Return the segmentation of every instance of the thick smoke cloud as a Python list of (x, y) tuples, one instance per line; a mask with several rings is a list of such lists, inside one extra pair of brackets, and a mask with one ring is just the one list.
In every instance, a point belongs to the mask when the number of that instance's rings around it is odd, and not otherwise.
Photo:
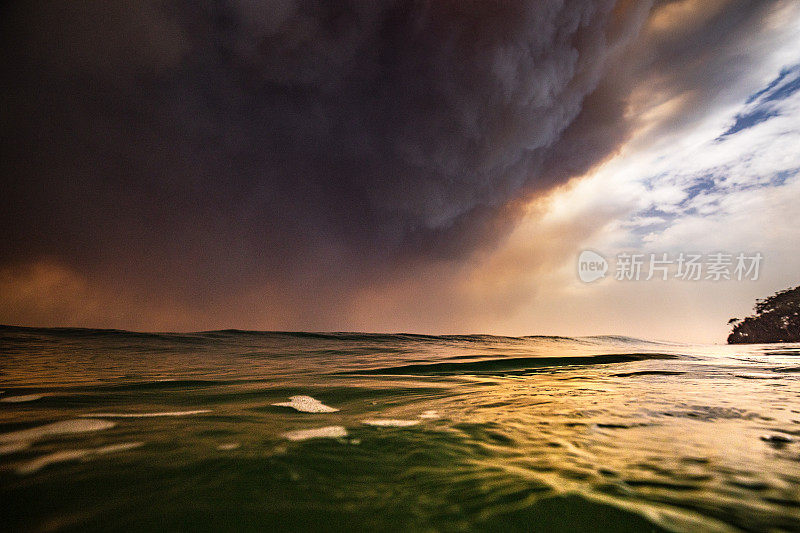
[(551, 185), (540, 172), (549, 151), (580, 113), (585, 99), (596, 87), (610, 56), (635, 32), (632, 8), (613, 10), (614, 1), (530, 2), (315, 2), (238, 0), (201, 5), (194, 3), (27, 3), (6, 14), (5, 48), (12, 58), (3, 77), (11, 82), (3, 142), (12, 151), (3, 171), (9, 190), (4, 202), (4, 226), (12, 229), (1, 250), (6, 261), (27, 255), (54, 254), (61, 260), (103, 261), (145, 253), (179, 268), (184, 262), (201, 261), (199, 268), (260, 268), (298, 261), (310, 250), (364, 259), (462, 251), (494, 233), (496, 214), (523, 191)]
[(585, 172), (612, 153), (632, 128), (624, 116), (631, 85), (622, 60), (647, 19), (651, 3), (634, 1), (381, 0), (369, 1), (231, 0), (184, 2), (20, 2), (2, 7), (3, 88), (0, 217), (0, 268), (46, 261), (79, 273), (92, 283), (203, 305), (235, 289), (260, 285), (301, 307), (304, 298), (315, 302), (319, 290), (341, 290), (419, 263), (461, 257), (492, 243), (514, 223), (519, 203)]

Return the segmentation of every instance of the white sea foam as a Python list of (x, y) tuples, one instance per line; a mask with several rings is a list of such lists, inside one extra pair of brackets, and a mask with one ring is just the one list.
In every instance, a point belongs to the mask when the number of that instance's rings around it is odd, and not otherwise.
[(735, 374), (735, 378), (736, 377), (747, 379), (762, 379), (775, 380), (782, 379), (782, 376), (778, 375), (774, 373), (756, 372), (746, 372), (748, 373)]
[(94, 413), (79, 415), (82, 417), (117, 418), (140, 418), (163, 417), (186, 416), (211, 412), (211, 410), (192, 410), (188, 411), (155, 412), (151, 413)]
[(232, 442), (234, 443), (224, 443), (217, 446), (217, 449), (225, 451), (230, 450), (238, 449), (241, 445), (237, 442)]
[(67, 450), (56, 452), (42, 456), (21, 465), (16, 469), (19, 474), (30, 474), (52, 464), (81, 459), (88, 457), (133, 449), (142, 446), (143, 442), (130, 442), (89, 449), (83, 449)]
[(18, 403), (34, 401), (39, 400), (46, 395), (40, 394), (31, 394), (29, 395), (9, 396), (0, 398), (0, 402), (11, 403)]
[(438, 412), (434, 410), (428, 410), (418, 415), (418, 418), (425, 419), (436, 419), (440, 418), (440, 416)]
[(420, 420), (387, 419), (370, 419), (366, 420), (363, 420), (362, 423), (367, 425), (379, 427), (407, 427), (416, 425), (420, 423)]
[(58, 422), (51, 424), (4, 434), (0, 434), (0, 442), (34, 441), (47, 436), (97, 431), (111, 428), (117, 425), (113, 422), (96, 419), (77, 419)]
[(271, 405), (282, 407), (289, 407), (301, 412), (316, 413), (326, 413), (339, 411), (339, 409), (328, 406), (309, 396), (300, 395), (298, 396), (291, 396), (289, 402), (274, 403)]
[(346, 429), (342, 426), (328, 426), (324, 427), (304, 430), (296, 430), (283, 433), (281, 436), (292, 441), (299, 441), (317, 438), (340, 438), (347, 437), (348, 434)]

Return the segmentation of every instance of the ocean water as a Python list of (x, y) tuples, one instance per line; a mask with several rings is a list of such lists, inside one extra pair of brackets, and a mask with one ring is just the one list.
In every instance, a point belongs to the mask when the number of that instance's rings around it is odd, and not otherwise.
[(253, 530), (554, 531), (800, 531), (800, 345), (704, 346), (661, 343), (621, 337), (523, 337), (281, 333), (222, 331), (187, 334), (151, 334), (101, 330), (0, 328), (0, 531), (182, 530), (187, 531)]

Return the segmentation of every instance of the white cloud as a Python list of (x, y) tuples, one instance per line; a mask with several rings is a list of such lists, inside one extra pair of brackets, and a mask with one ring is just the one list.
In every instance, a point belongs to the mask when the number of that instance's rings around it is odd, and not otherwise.
[[(503, 332), (516, 333), (533, 324), (540, 333), (567, 334), (621, 333), (651, 338), (723, 342), (728, 331), (727, 318), (748, 314), (756, 298), (800, 283), (800, 255), (795, 251), (800, 241), (800, 149), (800, 91), (782, 100), (746, 102), (748, 96), (769, 85), (784, 68), (800, 64), (800, 13), (792, 6), (774, 19), (776, 37), (764, 41), (776, 46), (739, 86), (721, 88), (719, 100), (704, 111), (694, 110), (693, 118), (665, 134), (657, 122), (671, 120), (670, 113), (642, 113), (653, 122), (616, 157), (591, 175), (554, 193), (545, 214), (519, 227), (508, 248), (520, 250), (528, 228), (528, 238), (558, 239), (560, 235), (569, 235), (569, 244), (552, 245), (538, 252), (555, 256), (561, 262), (545, 273), (530, 273), (533, 296), (504, 322)], [(610, 279), (591, 284), (580, 283), (575, 273), (575, 261), (581, 249), (598, 250), (610, 258), (622, 251), (657, 252), (762, 252), (765, 257), (759, 281), (695, 282), (677, 280), (624, 283)], [(736, 122), (736, 117), (764, 109), (774, 116), (721, 138)]]

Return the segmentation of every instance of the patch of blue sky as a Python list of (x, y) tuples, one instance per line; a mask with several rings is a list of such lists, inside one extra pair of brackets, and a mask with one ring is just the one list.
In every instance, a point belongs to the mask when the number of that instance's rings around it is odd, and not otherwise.
[(653, 233), (658, 233), (665, 230), (671, 226), (675, 219), (686, 214), (680, 211), (663, 210), (660, 206), (652, 205), (635, 213), (622, 225), (627, 231), (629, 245), (640, 244), (643, 238)]
[(778, 172), (771, 177), (770, 182), (770, 186), (783, 186), (789, 178), (795, 177), (800, 174), (800, 168), (793, 168), (795, 169), (783, 170)]
[(772, 189), (795, 187), (800, 180), (800, 154), (797, 150), (800, 126), (800, 62), (784, 69), (768, 84), (754, 93), (728, 116), (728, 122), (706, 142), (683, 146), (681, 150), (655, 153), (647, 166), (641, 167), (635, 181), (641, 186), (642, 204), (622, 220), (618, 244), (638, 250), (664, 237), (675, 245), (675, 236), (684, 231), (692, 232), (706, 224), (711, 227), (743, 206), (753, 204), (752, 195), (766, 194), (763, 198), (773, 198)]
[[(753, 103), (758, 100), (763, 96), (774, 92), (778, 86), (782, 84), (787, 78), (791, 78), (791, 75), (800, 71), (800, 65), (796, 65), (791, 67), (786, 67), (782, 69), (777, 77), (765, 87), (752, 94), (747, 98), (746, 103), (748, 105)], [(800, 79), (800, 78), (796, 78), (795, 80)]]
[(671, 176), (671, 172), (662, 172), (660, 173), (642, 178), (641, 181), (642, 185), (649, 190), (653, 189), (659, 185), (666, 179), (667, 179)]
[(746, 106), (750, 108), (734, 116), (734, 123), (723, 133), (717, 138), (718, 142), (729, 136), (767, 121), (781, 114), (780, 108), (776, 104), (800, 91), (800, 64), (788, 68), (784, 68), (772, 82), (762, 89), (752, 94), (746, 101)]
[[(790, 179), (800, 174), (800, 169), (784, 170), (771, 174), (756, 182), (745, 182), (729, 183), (725, 176), (726, 168), (719, 168), (711, 173), (706, 172), (695, 176), (687, 175), (668, 177), (673, 183), (680, 182), (685, 196), (678, 202), (653, 203), (646, 208), (633, 213), (624, 224), (628, 235), (628, 245), (633, 246), (645, 243), (649, 237), (667, 230), (676, 222), (686, 217), (705, 217), (716, 211), (721, 201), (726, 195), (744, 191), (783, 186)], [(664, 174), (661, 179), (668, 178)]]
[(684, 189), (686, 196), (678, 205), (684, 207), (699, 195), (711, 192), (716, 189), (719, 179), (710, 174), (706, 174), (694, 180), (692, 184)]
[(747, 113), (737, 115), (733, 125), (721, 135), (719, 136), (717, 140), (721, 140), (728, 136), (732, 135), (766, 121), (779, 115), (778, 111), (773, 109), (761, 108), (757, 108)]
[(794, 74), (794, 78), (776, 88), (770, 92), (767, 93), (761, 100), (765, 102), (772, 102), (786, 99), (796, 93), (800, 88), (800, 67), (794, 67), (793, 74)]

